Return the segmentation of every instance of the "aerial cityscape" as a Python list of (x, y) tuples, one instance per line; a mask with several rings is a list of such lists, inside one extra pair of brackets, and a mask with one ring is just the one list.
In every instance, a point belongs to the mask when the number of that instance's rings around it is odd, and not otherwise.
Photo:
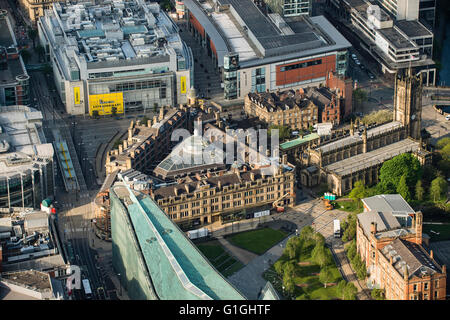
[(446, 268), (450, 260), (450, 4), (443, 0), (0, 0), (0, 300), (233, 300), (219, 311), (208, 305), (174, 307), (175, 314), (211, 317), (215, 315), (268, 315), (273, 300), (289, 300), (292, 307), (301, 300), (450, 300)]

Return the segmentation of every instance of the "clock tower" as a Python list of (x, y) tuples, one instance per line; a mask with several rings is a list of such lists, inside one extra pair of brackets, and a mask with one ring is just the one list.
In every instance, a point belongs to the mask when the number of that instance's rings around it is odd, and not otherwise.
[(422, 102), (422, 75), (418, 76), (412, 75), (411, 69), (408, 69), (405, 75), (395, 77), (394, 109), (393, 121), (399, 121), (404, 126), (408, 136), (416, 140), (420, 140), (421, 134), (421, 124)]

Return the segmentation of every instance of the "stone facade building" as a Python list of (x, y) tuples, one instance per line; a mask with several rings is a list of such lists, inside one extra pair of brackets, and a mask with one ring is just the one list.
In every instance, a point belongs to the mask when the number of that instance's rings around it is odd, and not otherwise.
[(424, 144), (421, 138), (421, 95), (422, 85), (420, 77), (408, 75), (397, 78), (395, 83), (394, 114), (393, 121), (385, 124), (369, 128), (362, 126), (351, 124), (349, 134), (341, 139), (322, 144), (308, 151), (303, 162), (307, 168), (301, 171), (301, 180), (303, 184), (311, 187), (321, 182), (326, 182), (330, 190), (340, 196), (350, 191), (356, 181), (361, 180), (367, 185), (378, 182), (378, 172), (384, 162), (398, 155), (405, 153), (411, 153), (418, 158), (422, 165), (431, 162), (431, 154), (424, 149)]
[(171, 219), (183, 228), (199, 225), (205, 225), (217, 222), (225, 222), (234, 214), (249, 213), (268, 209), (278, 206), (282, 207), (287, 206), (292, 207), (295, 203), (295, 167), (287, 162), (285, 158), (274, 175), (266, 175), (264, 168), (251, 168), (244, 165), (241, 169), (235, 168), (229, 171), (223, 171), (202, 175), (198, 174), (178, 180), (175, 184), (154, 190), (150, 190), (150, 194), (155, 201), (168, 215)]
[(319, 122), (319, 109), (313, 102), (305, 97), (303, 89), (295, 90), (271, 92), (249, 93), (245, 98), (244, 110), (246, 114), (256, 117), (270, 125), (281, 125), (290, 127), (292, 129), (306, 129)]
[(422, 246), (422, 229), (423, 219), (421, 211), (415, 212), (399, 194), (395, 195), (380, 195), (363, 199), (365, 212), (358, 215), (356, 237), (357, 251), (366, 265), (368, 273), (367, 281), (369, 288), (379, 288), (384, 290), (386, 299), (393, 300), (445, 300), (446, 294), (446, 265), (439, 265), (434, 259), (432, 250), (429, 254)]
[(117, 149), (110, 151), (106, 158), (106, 175), (118, 170), (123, 170), (134, 169), (143, 172), (152, 170), (170, 151), (172, 145), (176, 143), (171, 141), (172, 132), (176, 129), (183, 128), (187, 129), (189, 113), (185, 107), (178, 109), (171, 109), (166, 112), (164, 108), (160, 109), (159, 117), (156, 116), (145, 124), (141, 124), (139, 120), (135, 123), (132, 121), (128, 130), (128, 136)]

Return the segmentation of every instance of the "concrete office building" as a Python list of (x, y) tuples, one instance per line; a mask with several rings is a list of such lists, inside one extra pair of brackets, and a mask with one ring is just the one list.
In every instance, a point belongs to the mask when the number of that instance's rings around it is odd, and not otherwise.
[(9, 106), (1, 109), (0, 117), (0, 207), (39, 207), (41, 201), (50, 195), (53, 195), (54, 189), (54, 169), (53, 160), (54, 152), (52, 144), (46, 143), (42, 125), (42, 113), (35, 109), (24, 106)]
[[(330, 7), (334, 12), (347, 19), (352, 24), (352, 30), (357, 38), (361, 39), (361, 46), (379, 63), (381, 71), (386, 74), (394, 76), (396, 72), (403, 72), (411, 66), (416, 74), (423, 73), (423, 83), (426, 85), (434, 85), (436, 80), (436, 69), (434, 61), (432, 59), (433, 37), (433, 33), (417, 20), (417, 15), (412, 15), (408, 6), (403, 10), (394, 15), (387, 11), (383, 7), (366, 0), (335, 0), (330, 2)], [(385, 1), (386, 6), (391, 1)]]
[(283, 16), (288, 16), (307, 15), (311, 14), (312, 8), (312, 0), (263, 0), (269, 7), (272, 11), (277, 13)]
[(149, 196), (134, 190), (123, 184), (117, 183), (110, 190), (112, 238), (112, 262), (115, 272), (119, 274), (121, 284), (131, 299), (136, 300), (240, 300), (245, 299), (210, 263), (196, 247), (167, 215)]
[(436, 0), (378, 0), (377, 3), (381, 5), (381, 6), (398, 20), (419, 20), (431, 30), (434, 26), (436, 5)]
[(29, 78), (22, 58), (18, 51), (17, 44), (13, 29), (6, 10), (0, 9), (0, 106), (19, 105), (29, 105)]
[(193, 82), (193, 60), (191, 51), (181, 39), (176, 25), (157, 3), (141, 0), (134, 2), (117, 1), (101, 1), (96, 4), (89, 2), (81, 2), (77, 4), (68, 4), (56, 3), (38, 20), (39, 40), (46, 50), (47, 58), (52, 65), (57, 89), (68, 113), (76, 115), (85, 114), (95, 115), (118, 114), (136, 110), (144, 111), (159, 106), (170, 106), (187, 102), (187, 94)]
[(326, 75), (332, 71), (340, 75), (345, 75), (348, 63), (348, 49), (351, 45), (323, 16), (309, 17), (305, 15), (299, 16), (288, 16), (282, 17), (279, 13), (264, 14), (252, 0), (211, 0), (200, 3), (195, 0), (185, 0), (186, 15), (188, 22), (188, 29), (201, 44), (212, 58), (216, 65), (223, 73), (224, 98), (229, 100), (242, 99), (250, 92), (257, 92), (294, 89), (326, 82)]

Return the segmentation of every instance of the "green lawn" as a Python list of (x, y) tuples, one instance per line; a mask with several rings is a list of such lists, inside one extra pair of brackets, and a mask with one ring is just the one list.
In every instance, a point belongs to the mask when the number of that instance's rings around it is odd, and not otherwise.
[(219, 243), (215, 241), (205, 243), (199, 244), (198, 243), (197, 247), (205, 256), (218, 271), (222, 273), (223, 276), (228, 277), (245, 266), (242, 263), (229, 255)]
[(286, 232), (269, 228), (263, 228), (261, 229), (248, 231), (229, 236), (227, 240), (231, 242), (232, 244), (242, 248), (260, 255), (262, 254), (275, 245), (287, 236)]
[[(450, 240), (450, 224), (423, 224), (423, 232), (428, 234), (430, 237), (430, 241), (439, 241)], [(436, 233), (430, 232), (432, 231), (431, 230), (435, 232), (437, 232)], [(438, 234), (440, 235), (436, 234), (437, 233), (440, 233)]]
[(341, 202), (336, 202), (336, 204), (335, 208), (343, 211), (350, 212), (354, 212), (359, 213), (363, 212), (363, 205), (361, 201), (360, 201), (359, 205), (359, 209), (357, 203), (353, 201), (339, 201)]

